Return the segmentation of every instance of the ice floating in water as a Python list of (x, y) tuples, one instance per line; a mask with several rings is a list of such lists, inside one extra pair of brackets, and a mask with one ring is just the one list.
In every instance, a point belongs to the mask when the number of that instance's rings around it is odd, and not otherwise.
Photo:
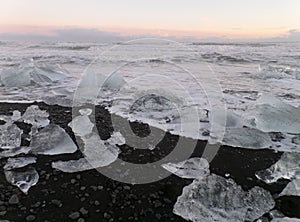
[(13, 185), (19, 187), (20, 190), (26, 194), (27, 194), (29, 189), (33, 186), (36, 185), (39, 179), (39, 176), (36, 170), (32, 167), (27, 167), (29, 168), (24, 169), (9, 171), (4, 171), (5, 173), (6, 180)]
[(3, 169), (6, 170), (10, 170), (14, 169), (21, 168), (30, 164), (36, 163), (36, 158), (34, 157), (20, 157), (18, 158), (9, 158)]
[(76, 152), (77, 148), (75, 144), (68, 134), (66, 133), (64, 129), (63, 129), (57, 125), (53, 124), (50, 124), (41, 130), (35, 135), (32, 137), (30, 145), (31, 149), (31, 153), (35, 154), (52, 155), (71, 153), (72, 153)]
[(210, 173), (209, 168), (209, 164), (207, 160), (203, 158), (192, 158), (187, 160), (174, 164), (176, 163), (171, 163), (163, 164), (162, 167), (168, 171), (182, 178), (193, 179), (197, 178), (201, 178), (208, 175)]
[(250, 148), (254, 149), (258, 149), (267, 148), (272, 146), (272, 142), (270, 137), (269, 134), (268, 134), (256, 129), (246, 128), (228, 128), (225, 130), (225, 134), (223, 139), (222, 144), (225, 145), (236, 147)]
[(255, 111), (255, 126), (259, 129), (265, 132), (282, 132), (300, 134), (300, 109), (285, 103), (271, 96), (264, 95), (257, 101), (258, 104)]
[(174, 207), (174, 213), (184, 218), (184, 219), (196, 222), (203, 222), (220, 221), (224, 222), (243, 221), (252, 221), (258, 218), (270, 210), (275, 206), (274, 200), (269, 192), (259, 187), (255, 187), (248, 191), (245, 191), (231, 179), (226, 179), (216, 175), (211, 175), (200, 180), (194, 180), (193, 183), (185, 187), (181, 196), (179, 196)]
[(29, 107), (28, 107), (22, 117), (22, 120), (26, 123), (31, 124), (34, 126), (39, 127), (44, 127), (48, 125), (50, 121), (48, 120), (49, 114), (44, 110), (40, 110), (38, 106), (37, 105), (33, 105)]
[(6, 150), (5, 150), (1, 152), (0, 153), (0, 159), (3, 158), (12, 157), (16, 156), (20, 154), (27, 154), (29, 153), (31, 149), (30, 147), (25, 147), (26, 146), (22, 147), (19, 147)]
[(20, 146), (21, 144), (21, 136), (23, 132), (22, 130), (18, 128), (15, 124), (5, 123), (7, 124), (1, 125), (0, 126), (0, 148), (7, 149), (15, 148)]
[(281, 157), (281, 159), (269, 168), (265, 170), (259, 171), (256, 173), (256, 177), (261, 180), (267, 183), (273, 183), (280, 179), (296, 179), (294, 178), (300, 179), (300, 153), (284, 153)]
[(11, 87), (29, 86), (30, 85), (37, 83), (49, 83), (64, 79), (68, 76), (66, 70), (64, 70), (60, 67), (57, 67), (37, 66), (31, 61), (31, 62), (22, 64), (17, 67), (12, 68), (4, 70), (0, 73), (0, 85)]
[(285, 188), (280, 194), (279, 196), (300, 196), (300, 179), (294, 179), (296, 180), (292, 180)]

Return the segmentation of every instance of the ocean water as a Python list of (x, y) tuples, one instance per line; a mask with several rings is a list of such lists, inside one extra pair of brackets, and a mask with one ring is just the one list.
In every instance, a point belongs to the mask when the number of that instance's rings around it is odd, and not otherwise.
[[(217, 142), (233, 146), (243, 146), (247, 148), (258, 148), (271, 147), (276, 150), (300, 152), (299, 144), (294, 143), (294, 138), (300, 134), (300, 127), (298, 131), (300, 103), (300, 43), (179, 43), (171, 41), (152, 39), (145, 39), (122, 43), (88, 43), (46, 42), (42, 43), (0, 42), (0, 84), (0, 102), (20, 102), (43, 101), (49, 104), (58, 104), (64, 106), (74, 106), (80, 100), (106, 105), (111, 112), (129, 119), (141, 121), (173, 133), (189, 137), (208, 140), (212, 143)], [(16, 82), (14, 78), (21, 79), (30, 78), (25, 84), (12, 85)], [(282, 139), (274, 139), (274, 133), (282, 133)], [(247, 137), (254, 139), (253, 143), (242, 139)], [(254, 138), (263, 138), (259, 144)], [(7, 85), (3, 76), (12, 84)], [(270, 142), (264, 135), (270, 136)], [(98, 93), (97, 87), (102, 88)]]

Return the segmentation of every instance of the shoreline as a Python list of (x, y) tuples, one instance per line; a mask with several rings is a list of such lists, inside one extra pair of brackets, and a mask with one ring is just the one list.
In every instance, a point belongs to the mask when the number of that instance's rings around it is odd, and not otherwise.
[[(0, 212), (6, 212), (1, 218), (12, 221), (26, 221), (31, 214), (37, 221), (72, 221), (69, 216), (75, 212), (79, 213), (79, 218), (84, 218), (84, 221), (186, 221), (173, 213), (173, 207), (177, 198), (182, 193), (182, 189), (193, 181), (172, 175), (162, 180), (150, 184), (136, 185), (126, 184), (112, 180), (102, 175), (96, 170), (92, 170), (75, 173), (65, 173), (51, 168), (51, 161), (77, 159), (83, 156), (79, 150), (73, 154), (68, 154), (53, 156), (45, 156), (39, 155), (35, 167), (40, 176), (38, 184), (32, 187), (27, 195), (23, 194), (19, 189), (6, 182), (3, 172), (3, 167), (6, 158), (0, 159), (0, 204)], [(284, 188), (288, 181), (282, 180), (274, 184), (268, 185), (258, 180), (253, 173), (259, 170), (266, 169), (280, 159), (281, 154), (269, 149), (255, 150), (222, 146), (213, 160), (210, 164), (211, 173), (223, 176), (226, 174), (245, 189), (249, 189), (255, 186), (260, 186), (271, 192), (274, 197)], [(8, 115), (16, 109), (23, 113), (29, 105), (38, 105), (40, 109), (48, 111), (50, 122), (60, 126), (69, 134), (76, 144), (75, 136), (68, 124), (72, 118), (72, 109), (55, 105), (47, 105), (41, 102), (32, 103), (0, 103), (0, 114)], [(179, 137), (167, 133), (155, 150), (135, 150), (125, 145), (119, 146), (122, 152), (119, 156), (123, 161), (142, 163), (156, 161), (171, 152)], [(95, 106), (96, 125), (101, 139), (108, 139), (113, 131), (110, 113), (103, 106)], [(300, 197), (281, 197), (276, 200), (276, 208), (287, 216), (300, 218)], [(130, 124), (134, 132), (140, 135), (147, 135), (149, 128), (146, 124), (135, 122)], [(206, 142), (198, 140), (197, 145), (191, 157), (201, 157)], [(16, 123), (26, 134), (30, 132), (30, 124)], [(18, 203), (14, 205), (8, 203), (12, 195), (17, 195)], [(28, 145), (22, 138), (22, 145)], [(127, 120), (120, 118), (123, 122)]]

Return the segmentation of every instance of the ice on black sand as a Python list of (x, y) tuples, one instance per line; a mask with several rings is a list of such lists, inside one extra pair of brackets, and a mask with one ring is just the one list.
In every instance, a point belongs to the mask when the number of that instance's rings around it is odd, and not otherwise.
[(231, 179), (227, 179), (213, 174), (200, 180), (196, 179), (193, 183), (185, 187), (181, 196), (179, 196), (174, 207), (174, 213), (182, 217), (187, 220), (198, 222), (225, 221), (223, 222), (244, 221), (253, 221), (272, 209), (275, 205), (273, 198), (269, 192), (259, 187), (255, 187), (248, 191), (245, 191)]

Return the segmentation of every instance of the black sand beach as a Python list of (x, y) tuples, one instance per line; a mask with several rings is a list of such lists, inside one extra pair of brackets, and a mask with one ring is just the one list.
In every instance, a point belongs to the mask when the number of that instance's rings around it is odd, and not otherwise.
[[(45, 156), (39, 155), (35, 167), (40, 176), (38, 184), (30, 189), (28, 195), (23, 194), (19, 189), (6, 182), (3, 169), (6, 159), (0, 159), (0, 219), (18, 222), (29, 221), (53, 222), (62, 221), (145, 221), (186, 221), (174, 214), (172, 210), (177, 198), (182, 193), (182, 189), (193, 181), (172, 175), (165, 179), (150, 184), (138, 185), (124, 184), (110, 179), (100, 174), (97, 170), (93, 170), (77, 173), (64, 173), (51, 168), (51, 161), (77, 159), (83, 155), (78, 150), (76, 153), (56, 156)], [(271, 192), (276, 201), (276, 208), (289, 217), (300, 217), (300, 199), (295, 197), (288, 197), (276, 198), (288, 182), (282, 180), (272, 185), (267, 185), (259, 181), (254, 175), (256, 171), (266, 169), (280, 159), (281, 153), (275, 153), (271, 150), (251, 150), (228, 147), (223, 146), (219, 151), (216, 157), (210, 164), (210, 172), (223, 176), (227, 174), (246, 190), (256, 186), (261, 186)], [(134, 150), (126, 145), (120, 146), (122, 152), (119, 157), (125, 161), (136, 162), (153, 162), (168, 154), (176, 144), (178, 137), (167, 133), (164, 139), (160, 142), (155, 150)], [(42, 109), (46, 110), (50, 115), (49, 119), (54, 123), (64, 128), (76, 143), (74, 135), (68, 124), (72, 118), (72, 112), (71, 108), (56, 106), (50, 106), (43, 103), (34, 103)], [(99, 133), (102, 139), (107, 139), (113, 131), (110, 113), (99, 105), (96, 109), (96, 122)], [(14, 104), (0, 103), (0, 114), (10, 114), (14, 110), (18, 110), (23, 113), (30, 104)], [(137, 123), (131, 123), (133, 130), (138, 134), (146, 134), (149, 130), (148, 125)], [(204, 141), (199, 141), (192, 156), (201, 156), (205, 145)], [(27, 146), (28, 142), (24, 140), (30, 129), (30, 125), (21, 124), (17, 125), (24, 130), (22, 145)]]

